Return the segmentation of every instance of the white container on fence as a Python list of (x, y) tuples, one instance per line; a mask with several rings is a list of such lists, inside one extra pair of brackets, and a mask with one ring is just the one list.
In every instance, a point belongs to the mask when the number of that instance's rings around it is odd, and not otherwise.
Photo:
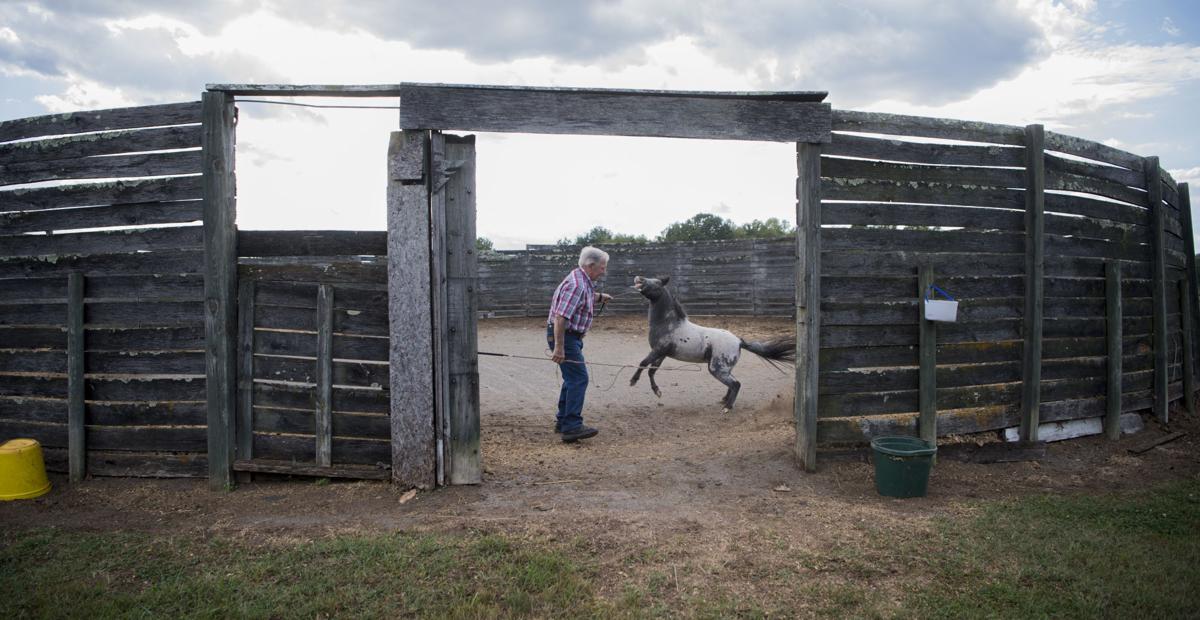
[[(924, 302), (924, 311), (925, 319), (930, 321), (947, 322), (956, 322), (958, 302), (954, 298), (939, 287), (935, 285), (931, 285), (926, 291)], [(948, 299), (935, 299), (931, 298), (934, 291), (940, 293)]]

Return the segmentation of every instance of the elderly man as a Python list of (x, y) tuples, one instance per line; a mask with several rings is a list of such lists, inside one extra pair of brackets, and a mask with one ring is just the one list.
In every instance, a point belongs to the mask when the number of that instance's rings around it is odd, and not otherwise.
[(589, 245), (581, 250), (577, 268), (566, 276), (554, 293), (547, 322), (547, 343), (552, 352), (552, 360), (559, 365), (562, 381), (557, 410), (555, 430), (562, 434), (562, 442), (571, 443), (595, 436), (599, 430), (584, 425), (582, 415), (585, 394), (588, 383), (588, 375), (582, 352), (584, 338), (593, 320), (595, 304), (609, 301), (612, 296), (594, 291), (594, 282), (605, 275), (609, 258), (607, 253)]

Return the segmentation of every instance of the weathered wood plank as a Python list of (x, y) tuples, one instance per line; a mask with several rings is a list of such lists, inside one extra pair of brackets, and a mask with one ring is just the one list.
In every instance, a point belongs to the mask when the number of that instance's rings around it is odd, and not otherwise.
[(354, 284), (361, 283), (387, 282), (387, 263), (337, 261), (321, 261), (303, 264), (260, 264), (248, 263), (243, 260), (238, 267), (239, 277), (248, 277), (262, 281), (317, 283), (321, 282)]
[(963, 227), (969, 229), (1002, 230), (1023, 230), (1023, 214), (1018, 210), (962, 207), (952, 207), (933, 205), (858, 203), (824, 203), (822, 207), (822, 222), (826, 225), (886, 225)]
[(1146, 203), (1152, 214), (1154, 237), (1153, 283), (1154, 311), (1154, 350), (1155, 362), (1154, 385), (1155, 403), (1154, 408), (1155, 414), (1163, 424), (1168, 423), (1167, 374), (1167, 346), (1168, 342), (1165, 258), (1166, 248), (1163, 221), (1163, 210), (1159, 161), (1157, 157), (1149, 157), (1144, 160), (1147, 190)]
[(134, 274), (148, 275), (155, 274), (202, 274), (203, 252), (198, 250), (169, 251), (160, 250), (154, 252), (83, 256), (45, 256), (29, 258), (0, 259), (0, 278), (6, 285), (14, 279), (56, 276), (63, 276), (73, 271), (78, 271), (86, 276)]
[[(1200, 302), (1197, 295), (1198, 279), (1196, 260), (1188, 260), (1186, 264), (1186, 281), (1189, 287), (1186, 293), (1187, 304), (1184, 310), (1191, 318), (1193, 332), (1190, 337), (1185, 336), (1187, 345), (1191, 347), (1191, 354), (1185, 351), (1186, 357), (1192, 364), (1193, 371), (1185, 376), (1193, 378), (1190, 388), (1185, 381), (1185, 390), (1184, 394), (1190, 406), (1194, 407), (1195, 393), (1195, 355), (1197, 348), (1196, 341), (1197, 335), (1194, 330), (1195, 326), (1200, 325)], [(1190, 188), (1188, 183), (1180, 183), (1178, 187), (1181, 214), (1182, 234), (1185, 244), (1185, 254), (1192, 257), (1196, 256), (1193, 222), (1190, 200)]]
[(0, 213), (0, 235), (15, 235), (33, 232), (61, 231), (120, 226), (148, 226), (158, 224), (198, 222), (202, 219), (202, 200), (145, 203), (43, 211)]
[(1145, 207), (1107, 201), (1087, 196), (1074, 195), (1050, 192), (1045, 195), (1046, 207), (1047, 212), (1083, 215), (1089, 217), (1145, 226), (1151, 226), (1150, 211)]
[[(425, 184), (406, 184), (404, 180), (388, 179), (388, 278), (391, 351), (390, 355), (391, 429), (390, 456), (394, 481), (402, 485), (424, 488), (432, 487), (436, 478), (436, 460), (433, 427), (434, 404), (432, 365), (432, 318), (430, 314), (429, 193)], [(421, 163), (427, 161), (428, 135), (420, 131), (392, 132), (389, 147), (389, 161), (399, 157), (418, 156)], [(406, 170), (418, 166), (417, 161), (390, 165), (388, 170)]]
[[(85, 404), (85, 418), (90, 424), (98, 426), (129, 426), (204, 425), (206, 416), (203, 403), (187, 402), (168, 402), (107, 403), (91, 402)], [(64, 424), (68, 418), (68, 401), (64, 399), (33, 397), (0, 397), (0, 418), (22, 421)]]
[[(937, 334), (936, 323), (926, 319), (923, 301), (917, 301), (920, 308), (918, 321), (919, 325), (919, 407), (920, 413), (918, 425), (920, 438), (936, 446), (937, 430), (936, 426), (937, 406), (936, 396), (937, 382)], [(935, 280), (933, 266), (925, 265), (918, 268), (918, 299), (930, 297)]]
[(821, 146), (816, 144), (797, 143), (796, 269), (796, 358), (794, 414), (796, 429), (795, 452), (800, 465), (807, 473), (816, 471), (817, 461), (819, 388), (821, 336), (822, 328), (820, 306), (823, 297), (821, 271), (822, 232), (821, 227)]
[(74, 207), (90, 207), (107, 205), (195, 200), (202, 198), (202, 177), (194, 176), (133, 180), (129, 179), (96, 183), (85, 183), (24, 189), (0, 190), (0, 212), (21, 211), (33, 211)]
[(199, 148), (201, 135), (199, 125), (133, 130), (126, 130), (96, 134), (78, 135), (40, 140), (15, 142), (0, 144), (0, 165), (14, 163), (129, 153)]
[(449, 380), (449, 389), (447, 401), (446, 478), (450, 484), (479, 484), (482, 480), (482, 459), (480, 445), (480, 407), (478, 357), (477, 353), (478, 271), (475, 250), (476, 228), (475, 136), (464, 137), (445, 135), (445, 162), (463, 162), (445, 184), (445, 263), (447, 304), (446, 315), (448, 332), (446, 368)]
[(836, 110), (833, 115), (833, 130), (840, 131), (921, 137), (1024, 146), (1022, 127), (969, 121), (844, 110)]
[(238, 257), (315, 256), (329, 257), (372, 256), (385, 256), (387, 251), (387, 231), (345, 231), (337, 230), (315, 231), (268, 231), (238, 230)]
[[(314, 282), (306, 283), (261, 281), (256, 288), (256, 304), (263, 306), (281, 306), (311, 309), (317, 309), (316, 292), (319, 284)], [(337, 294), (335, 298), (335, 309), (349, 309), (369, 311), (378, 311), (386, 306), (387, 301), (386, 280), (381, 280), (378, 286), (372, 283), (354, 285), (350, 284), (337, 286)]]
[(1123, 338), (1122, 328), (1123, 314), (1121, 291), (1121, 264), (1115, 261), (1106, 264), (1106, 297), (1107, 379), (1106, 415), (1104, 421), (1105, 435), (1112, 440), (1118, 439), (1120, 434), (1119, 420), (1121, 412), (1121, 379), (1123, 372), (1122, 346)]
[[(91, 476), (166, 478), (203, 477), (207, 467), (205, 454), (201, 453), (137, 452), (94, 451), (89, 452), (88, 457), (87, 470)], [(65, 451), (56, 449), (44, 449), (44, 453), (47, 470), (54, 472), (66, 472), (66, 458)]]
[(232, 96), (205, 92), (202, 96), (204, 197), (205, 205), (203, 235), (205, 254), (205, 292), (204, 319), (206, 338), (206, 399), (208, 408), (207, 443), (210, 488), (217, 490), (226, 488), (233, 482), (232, 465), (235, 456), (237, 363), (237, 245), (234, 167), (235, 113)]
[(0, 247), (0, 257), (32, 257), (37, 256), (54, 257), (66, 255), (114, 254), (142, 251), (190, 249), (201, 247), (201, 226), (187, 226), (185, 227), (139, 229), (46, 235), (27, 235), (5, 238)]
[(913, 181), (909, 182), (834, 178), (822, 178), (821, 183), (821, 193), (824, 200), (918, 203), (939, 204), (1018, 209), (1023, 207), (1020, 190), (968, 187), (960, 185)]
[[(300, 410), (310, 415), (315, 408), (315, 393), (312, 385), (293, 385), (278, 383), (270, 383), (255, 381), (253, 403), (255, 407), (286, 408)], [(335, 413), (342, 412), (387, 414), (389, 410), (388, 392), (384, 389), (352, 388), (334, 385), (332, 397), (332, 408)]]
[[(312, 410), (277, 409), (256, 407), (254, 417), (255, 421), (254, 432), (273, 432), (301, 434), (316, 436), (316, 420)], [(390, 423), (387, 415), (370, 414), (338, 413), (332, 414), (331, 421), (332, 437), (346, 438), (350, 437), (389, 440), (390, 436)]]
[(85, 388), (84, 375), (84, 296), (85, 284), (84, 277), (78, 273), (73, 273), (68, 276), (67, 305), (68, 309), (67, 330), (68, 337), (67, 354), (68, 398), (68, 442), (69, 478), (71, 482), (81, 482), (86, 474), (86, 459), (84, 395)]
[[(255, 356), (255, 377), (259, 379), (315, 384), (319, 384), (320, 375), (317, 365), (317, 359), (265, 356)], [(339, 360), (332, 362), (331, 371), (332, 385), (347, 386), (378, 387), (387, 383), (388, 369), (387, 365), (379, 362), (356, 362)]]
[(0, 164), (0, 185), (11, 185), (56, 180), (127, 178), (195, 174), (201, 170), (200, 151), (176, 151), (160, 153), (124, 155)]
[[(290, 355), (316, 358), (317, 354), (317, 342), (315, 333), (283, 331), (255, 330), (254, 353), (269, 355)], [(358, 337), (341, 334), (334, 334), (332, 347), (333, 357), (338, 360), (357, 360), (383, 362), (388, 361), (388, 339), (384, 337)]]
[[(237, 459), (242, 460), (252, 459), (252, 437), (254, 425), (253, 399), (254, 355), (256, 344), (254, 325), (255, 313), (255, 281), (251, 279), (241, 279), (238, 283), (238, 359), (237, 392), (238, 404), (235, 434), (235, 454)], [(238, 474), (238, 482), (249, 482), (250, 478), (248, 474)]]
[(1025, 311), (1022, 326), (1024, 341), (1024, 352), (1022, 368), (1021, 431), (1022, 440), (1028, 442), (1038, 442), (1042, 357), (1045, 245), (1044, 240), (1045, 232), (1044, 197), (1045, 183), (1044, 128), (1040, 125), (1030, 125), (1025, 128), (1026, 176), (1025, 188), (1026, 226), (1026, 274)]
[(1119, 166), (1138, 172), (1143, 171), (1143, 158), (1134, 154), (1099, 143), (1050, 131), (1046, 133), (1046, 149)]
[(1046, 160), (1046, 165), (1048, 173), (1065, 173), (1082, 177), (1089, 177), (1108, 181), (1145, 190), (1145, 178), (1141, 170), (1130, 170), (1125, 168), (1105, 165), (1099, 165), (1089, 162), (1068, 159), (1054, 154), (1047, 153)]
[(146, 127), (192, 124), (201, 122), (201, 102), (191, 102), (107, 109), (55, 114), (0, 122), (0, 142), (36, 137)]
[(1188, 414), (1194, 416), (1196, 412), (1195, 399), (1194, 339), (1193, 320), (1191, 309), (1191, 288), (1187, 279), (1182, 279), (1178, 281), (1179, 295), (1179, 307), (1182, 325), (1181, 330), (1183, 357), (1183, 364), (1184, 404)]
[(453, 174), (452, 165), (446, 158), (446, 135), (439, 131), (433, 131), (430, 135), (430, 230), (429, 235), (431, 304), (434, 402), (433, 417), (436, 459), (436, 480), (439, 485), (445, 484), (448, 466), (447, 459), (449, 436), (449, 404), (450, 382), (448, 363), (449, 350), (447, 281), (446, 274), (447, 245), (446, 232), (446, 201), (445, 187)]
[(947, 231), (933, 230), (897, 230), (881, 228), (823, 228), (820, 232), (823, 248), (829, 250), (920, 251), (935, 247), (947, 252), (1021, 253), (1025, 246), (1025, 235), (1013, 232), (986, 232), (951, 230)]
[(319, 466), (328, 467), (332, 465), (332, 408), (333, 364), (332, 351), (334, 290), (331, 284), (322, 284), (318, 287), (317, 330), (316, 388), (315, 427), (316, 462)]
[(205, 347), (204, 330), (199, 321), (193, 321), (189, 325), (181, 327), (140, 327), (124, 329), (88, 328), (85, 347), (87, 351), (110, 351), (131, 352), (154, 351), (203, 351)]
[(893, 139), (835, 133), (830, 144), (823, 148), (823, 155), (828, 155), (925, 164), (972, 166), (1016, 167), (1023, 166), (1024, 156), (1021, 148), (994, 145), (990, 146), (958, 145), (913, 142)]
[(780, 142), (829, 142), (831, 113), (829, 104), (820, 102), (825, 93), (764, 94), (758, 97), (727, 93), (699, 94), (680, 91), (635, 91), (607, 89), (524, 88), (458, 85), (401, 84), (401, 130), (431, 129), (589, 135), (608, 135), (775, 141)]
[(1115, 200), (1122, 201), (1131, 205), (1141, 205), (1146, 203), (1146, 193), (1120, 183), (1064, 172), (1052, 171), (1046, 175), (1046, 189), (1092, 194)]
[[(254, 451), (256, 459), (296, 461), (300, 463), (311, 463), (313, 458), (313, 436), (278, 434), (254, 433)], [(339, 468), (349, 465), (386, 465), (389, 458), (389, 441), (379, 440), (334, 437), (332, 448), (332, 460), (337, 463)]]
[(388, 469), (375, 466), (355, 466), (339, 465), (335, 467), (299, 464), (288, 460), (276, 460), (256, 459), (254, 460), (238, 460), (233, 463), (233, 470), (240, 472), (291, 475), (325, 478), (339, 478), (377, 480), (388, 480), (392, 476)]
[[(334, 329), (335, 334), (341, 334), (363, 336), (388, 336), (388, 318), (381, 310), (370, 313), (364, 311), (335, 309), (333, 313)], [(317, 330), (315, 315), (310, 309), (285, 307), (271, 307), (270, 312), (261, 312), (257, 320), (257, 328), (297, 330), (313, 332)]]
[(882, 181), (936, 183), (952, 185), (989, 187), (996, 188), (1021, 188), (1025, 182), (1021, 170), (1013, 169), (940, 165), (935, 166), (822, 157), (822, 176), (826, 178), (884, 180)]

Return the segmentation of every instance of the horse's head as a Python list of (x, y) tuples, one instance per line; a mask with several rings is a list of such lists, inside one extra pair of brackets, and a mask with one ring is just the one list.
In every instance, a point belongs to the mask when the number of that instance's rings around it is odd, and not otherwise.
[(665, 286), (670, 282), (670, 276), (665, 276), (658, 278), (649, 278), (641, 276), (635, 276), (633, 286), (638, 291), (649, 300), (655, 301), (661, 297), (665, 292)]

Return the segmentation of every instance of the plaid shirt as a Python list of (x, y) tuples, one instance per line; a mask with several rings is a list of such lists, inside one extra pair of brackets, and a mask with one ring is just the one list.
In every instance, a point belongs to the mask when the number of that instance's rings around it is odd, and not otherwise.
[(593, 283), (582, 268), (576, 268), (566, 276), (557, 288), (553, 296), (547, 323), (553, 324), (555, 315), (566, 317), (566, 329), (583, 333), (589, 329), (593, 319), (595, 297)]

